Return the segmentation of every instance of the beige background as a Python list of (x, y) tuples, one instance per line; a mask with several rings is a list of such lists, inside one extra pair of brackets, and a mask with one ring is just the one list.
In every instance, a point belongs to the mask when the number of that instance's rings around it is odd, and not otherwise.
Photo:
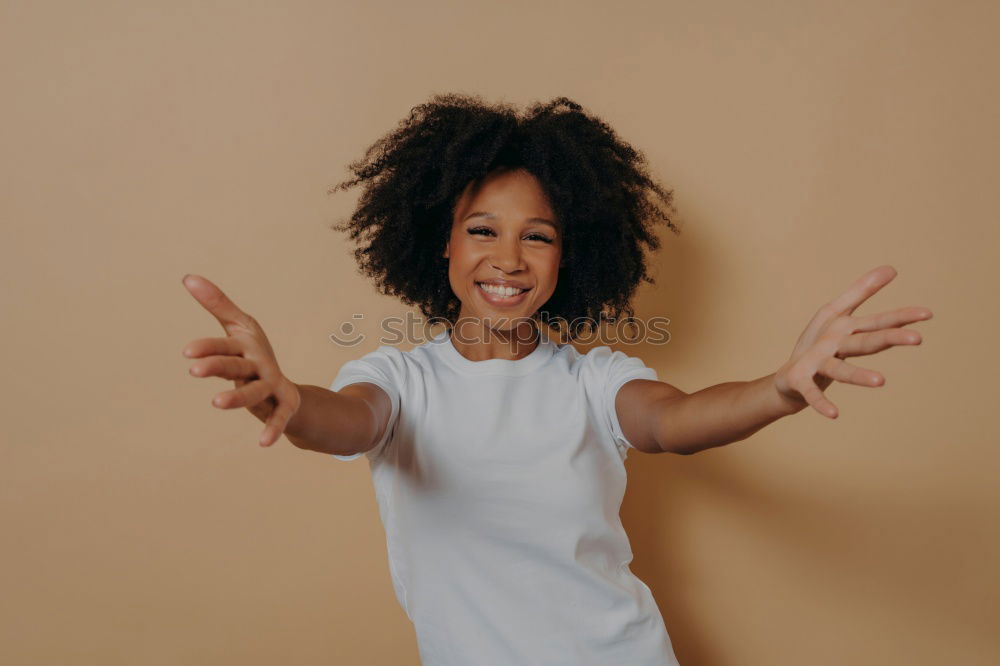
[[(188, 376), (183, 345), (222, 330), (179, 283), (187, 271), (208, 276), (264, 325), (290, 379), (327, 386), (342, 363), (376, 347), (378, 317), (407, 311), (357, 275), (345, 237), (328, 227), (351, 212), (355, 194), (326, 195), (364, 148), (435, 92), (471, 92), (520, 104), (565, 95), (579, 101), (645, 152), (655, 175), (675, 190), (685, 229), (654, 259), (658, 287), (642, 289), (636, 313), (671, 317), (671, 342), (663, 346), (618, 346), (688, 393), (724, 381), (751, 379), (777, 370), (815, 310), (875, 265), (892, 264), (900, 275), (859, 310), (859, 315), (907, 305), (930, 306), (936, 318), (918, 325), (925, 343), (854, 360), (885, 373), (887, 385), (876, 389), (836, 384), (827, 391), (842, 413), (834, 422), (810, 410), (776, 423), (745, 441), (689, 457), (632, 453), (623, 518), (635, 551), (633, 569), (654, 591), (683, 666), (997, 664), (998, 557), (996, 285), (1000, 10), (991, 2), (419, 2), (0, 2), (0, 126), (4, 343), (0, 661), (6, 664), (418, 664), (414, 633), (393, 595), (367, 461), (340, 462), (281, 442), (270, 450), (255, 445), (262, 426), (246, 412), (214, 410), (209, 400), (231, 383)], [(327, 336), (360, 312), (370, 338), (356, 348), (336, 347)]]

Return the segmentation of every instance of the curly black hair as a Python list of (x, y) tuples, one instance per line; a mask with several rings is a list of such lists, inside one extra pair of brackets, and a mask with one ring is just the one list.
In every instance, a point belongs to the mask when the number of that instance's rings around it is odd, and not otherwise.
[(364, 189), (355, 212), (346, 223), (332, 225), (360, 245), (353, 252), (363, 274), (374, 279), (380, 293), (399, 297), (405, 304), (418, 306), (424, 317), (454, 326), (461, 305), (449, 286), (448, 259), (441, 256), (450, 234), (456, 202), (469, 183), (477, 183), (495, 170), (524, 169), (537, 178), (564, 230), (563, 259), (554, 294), (532, 315), (573, 340), (596, 323), (635, 315), (630, 302), (640, 282), (656, 283), (648, 273), (643, 247), (660, 249), (652, 224), (661, 219), (675, 234), (681, 232), (673, 219), (673, 190), (665, 190), (648, 176), (644, 154), (620, 140), (612, 128), (566, 96), (535, 103), (521, 115), (507, 103), (487, 104), (479, 95), (439, 94), (417, 107), (393, 130), (370, 146), (362, 159), (348, 165), (355, 177), (336, 185), (328, 194), (363, 183)]

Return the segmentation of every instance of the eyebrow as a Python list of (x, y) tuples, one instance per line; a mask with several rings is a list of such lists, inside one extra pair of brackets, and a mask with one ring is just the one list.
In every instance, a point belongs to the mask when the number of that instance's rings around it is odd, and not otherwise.
[[(469, 220), (474, 217), (479, 217), (494, 220), (498, 217), (494, 214), (482, 211), (475, 211), (466, 216), (463, 221)], [(535, 217), (527, 218), (527, 222), (533, 222), (546, 224), (558, 231), (558, 226), (552, 221), (545, 218)]]

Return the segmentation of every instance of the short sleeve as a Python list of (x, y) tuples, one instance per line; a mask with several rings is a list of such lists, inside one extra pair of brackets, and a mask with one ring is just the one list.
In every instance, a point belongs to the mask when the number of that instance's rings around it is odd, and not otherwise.
[(400, 411), (400, 389), (404, 364), (400, 351), (391, 346), (383, 346), (357, 359), (346, 362), (340, 369), (330, 386), (330, 391), (337, 391), (351, 384), (365, 382), (375, 384), (384, 390), (390, 399), (391, 411), (388, 423), (382, 438), (370, 451), (347, 455), (332, 454), (333, 458), (340, 460), (352, 460), (366, 454), (372, 459), (378, 456), (391, 440)]
[(598, 355), (598, 359), (602, 367), (604, 379), (603, 406), (604, 418), (619, 451), (623, 458), (627, 455), (627, 448), (634, 448), (624, 435), (618, 418), (615, 402), (618, 391), (626, 383), (634, 379), (658, 380), (658, 376), (656, 370), (647, 366), (640, 358), (630, 356), (620, 351), (612, 351), (607, 347), (602, 347)]

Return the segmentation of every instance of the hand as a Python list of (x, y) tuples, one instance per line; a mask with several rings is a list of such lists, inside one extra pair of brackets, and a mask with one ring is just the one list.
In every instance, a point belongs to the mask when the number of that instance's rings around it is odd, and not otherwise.
[(810, 405), (823, 415), (835, 420), (839, 413), (838, 408), (826, 398), (823, 392), (834, 380), (861, 386), (875, 387), (883, 385), (885, 380), (881, 373), (853, 365), (841, 360), (847, 357), (873, 354), (896, 345), (918, 345), (923, 340), (918, 332), (900, 327), (911, 323), (932, 318), (933, 314), (928, 308), (913, 306), (862, 317), (850, 316), (858, 306), (891, 281), (898, 274), (893, 267), (885, 265), (871, 270), (860, 278), (838, 297), (819, 309), (800, 336), (789, 360), (774, 375), (774, 386), (784, 401), (798, 410)]
[(266, 447), (277, 441), (300, 406), (301, 399), (297, 386), (286, 378), (279, 368), (272, 348), (263, 330), (254, 318), (240, 309), (217, 287), (205, 278), (194, 275), (188, 275), (181, 281), (195, 299), (217, 319), (227, 333), (226, 337), (197, 339), (185, 346), (183, 353), (185, 357), (202, 359), (190, 366), (189, 373), (197, 377), (215, 376), (234, 380), (236, 389), (218, 394), (213, 398), (212, 405), (224, 409), (245, 407), (256, 417), (267, 424), (258, 443)]

